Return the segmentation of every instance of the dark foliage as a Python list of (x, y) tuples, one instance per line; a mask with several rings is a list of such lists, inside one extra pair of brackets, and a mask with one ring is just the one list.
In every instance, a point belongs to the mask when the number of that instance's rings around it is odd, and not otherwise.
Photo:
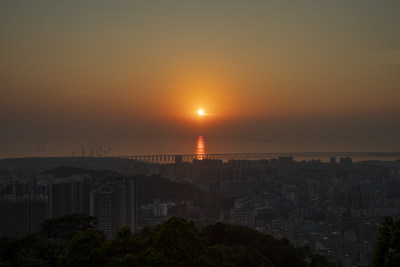
[(234, 246), (218, 245), (217, 247), (221, 249), (224, 253), (224, 260), (227, 265), (238, 266), (274, 266), (271, 261), (258, 250), (252, 247), (244, 246)]
[(64, 217), (46, 220), (40, 225), (39, 233), (43, 234), (49, 238), (60, 239), (65, 239), (69, 240), (73, 237), (79, 232), (85, 231), (85, 230), (94, 228), (96, 224), (96, 218), (92, 216), (89, 216), (85, 214), (71, 214)]
[(84, 231), (77, 233), (72, 239), (67, 246), (64, 252), (62, 252), (59, 258), (60, 262), (62, 266), (98, 266), (102, 264), (101, 259), (100, 249), (104, 242), (104, 236), (95, 229), (88, 229)]
[(311, 267), (334, 267), (335, 265), (329, 262), (325, 257), (318, 254), (314, 255), (313, 254), (312, 260), (310, 266)]
[(375, 246), (374, 255), (372, 260), (373, 266), (378, 267), (391, 267), (400, 266), (400, 219), (395, 221), (390, 217), (385, 217), (383, 221), (379, 230), (380, 235), (377, 242)]
[(252, 248), (259, 252), (259, 254), (270, 260), (264, 263), (271, 261), (275, 266), (307, 266), (305, 259), (308, 255), (303, 254), (304, 250), (296, 248), (286, 239), (277, 240), (272, 237), (253, 230), (244, 226), (223, 224), (218, 222), (217, 224), (208, 226), (204, 231), (204, 233), (208, 238), (211, 245), (220, 244), (228, 246), (236, 246), (236, 249)]
[[(42, 226), (40, 232), (31, 234), (19, 239), (8, 238), (4, 237), (0, 239), (0, 266), (143, 266), (303, 266), (330, 266), (325, 257), (317, 255), (311, 256), (306, 248), (299, 249), (294, 247), (285, 239), (279, 240), (242, 226), (227, 225), (219, 223), (208, 227), (201, 232), (195, 227), (194, 223), (174, 217), (152, 229), (146, 227), (134, 235), (127, 226), (120, 229), (112, 239), (106, 240), (103, 234), (94, 228), (93, 217), (80, 215), (71, 215), (63, 218), (46, 221)], [(306, 258), (312, 259), (311, 265), (307, 263)]]

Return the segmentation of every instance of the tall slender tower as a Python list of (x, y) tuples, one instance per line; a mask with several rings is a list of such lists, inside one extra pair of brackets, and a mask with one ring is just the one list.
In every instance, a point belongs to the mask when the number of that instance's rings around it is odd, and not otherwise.
[(137, 228), (137, 196), (136, 179), (134, 178), (128, 178), (126, 179), (127, 191), (127, 224), (130, 228), (132, 232), (136, 232)]
[(97, 217), (98, 221), (98, 228), (105, 233), (108, 237), (112, 237), (121, 227), (128, 225), (132, 232), (135, 232), (137, 228), (137, 205), (136, 182), (135, 178), (125, 178), (116, 178), (109, 180), (105, 183), (103, 181), (93, 188), (90, 193), (90, 215)]

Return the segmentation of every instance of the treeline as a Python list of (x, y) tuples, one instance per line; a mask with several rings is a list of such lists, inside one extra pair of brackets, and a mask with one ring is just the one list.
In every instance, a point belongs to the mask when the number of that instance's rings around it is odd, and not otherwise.
[(38, 232), (29, 234), (22, 238), (18, 239), (7, 237), (0, 238), (0, 266), (148, 266), (291, 266), (332, 266), (325, 257), (318, 255), (311, 255), (307, 247), (297, 248), (290, 244), (287, 239), (278, 240), (243, 226), (231, 225), (219, 223), (211, 225), (200, 231), (193, 223), (174, 217), (152, 229), (146, 227), (137, 233), (132, 233), (128, 227), (121, 228), (112, 239), (106, 239), (103, 233), (95, 229), (95, 218), (86, 215), (74, 214), (62, 218), (47, 220), (42, 224)]

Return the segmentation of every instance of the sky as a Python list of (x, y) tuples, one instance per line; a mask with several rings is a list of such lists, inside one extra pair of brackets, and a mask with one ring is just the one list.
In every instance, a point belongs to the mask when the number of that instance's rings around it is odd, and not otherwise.
[[(238, 152), (370, 151), (400, 151), (400, 33), (400, 1), (373, 1), (369, 0), (339, 1), (207, 1), (0, 1), (0, 157), (65, 156), (89, 152), (89, 146), (103, 145), (111, 148), (108, 155), (131, 155), (195, 153), (198, 136), (203, 136), (207, 153)], [(198, 117), (197, 109), (203, 109), (207, 115)]]

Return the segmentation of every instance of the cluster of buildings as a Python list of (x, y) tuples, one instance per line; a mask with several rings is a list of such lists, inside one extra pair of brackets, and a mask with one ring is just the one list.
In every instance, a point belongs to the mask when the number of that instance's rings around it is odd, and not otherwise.
[(123, 226), (127, 225), (134, 231), (137, 227), (137, 217), (136, 182), (135, 178), (127, 176), (112, 176), (100, 179), (86, 175), (75, 175), (68, 177), (56, 178), (51, 175), (41, 175), (32, 180), (16, 180), (3, 184), (0, 190), (0, 215), (0, 236), (4, 235), (17, 237), (22, 236), (27, 233), (37, 231), (40, 224), (46, 219), (62, 217), (69, 214), (77, 213), (90, 215), (97, 217), (97, 227), (108, 236), (111, 236)]
[(201, 212), (199, 207), (194, 205), (193, 200), (169, 201), (171, 200), (163, 201), (159, 199), (153, 199), (155, 200), (151, 203), (140, 205), (139, 210), (139, 226), (153, 226), (161, 223), (171, 216), (175, 216), (192, 220), (195, 220), (201, 218)]
[(225, 161), (214, 159), (193, 160), (192, 162), (181, 162), (173, 164), (149, 164), (146, 171), (160, 174), (161, 176), (193, 184), (200, 190), (231, 199), (231, 204), (222, 220), (227, 223), (245, 225), (278, 238), (287, 238), (297, 246), (307, 246), (315, 253), (324, 255), (339, 266), (367, 266), (373, 255), (373, 249), (379, 234), (377, 229), (385, 216), (399, 217), (400, 213), (400, 161), (363, 161), (355, 162), (349, 157), (337, 159), (331, 157), (326, 163), (319, 160), (295, 161), (290, 156), (267, 160), (233, 160)]
[[(3, 183), (0, 187), (0, 214), (8, 214), (0, 217), (0, 235), (20, 236), (27, 232), (34, 231), (44, 219), (58, 217), (72, 213), (83, 213), (97, 217), (99, 229), (111, 236), (122, 226), (128, 224), (133, 230), (138, 228), (137, 220), (141, 226), (158, 224), (172, 215), (194, 220), (199, 226), (219, 222), (244, 225), (279, 238), (286, 238), (296, 246), (308, 246), (312, 252), (324, 255), (339, 267), (356, 266), (366, 266), (371, 262), (374, 246), (379, 235), (378, 230), (384, 216), (400, 217), (400, 161), (361, 161), (355, 162), (349, 157), (337, 159), (332, 157), (325, 162), (318, 160), (306, 160), (296, 161), (290, 157), (281, 157), (270, 159), (246, 160), (194, 159), (190, 162), (183, 161), (178, 157), (175, 163), (162, 164), (127, 160), (112, 163), (125, 175), (110, 176), (99, 178), (83, 175), (59, 178), (48, 176), (37, 176), (34, 180), (26, 181), (14, 178), (11, 183)], [(136, 183), (133, 173), (140, 174), (157, 175), (174, 181), (191, 185), (202, 193), (191, 198), (170, 200), (159, 197), (149, 202), (138, 205)], [(210, 209), (206, 213), (204, 207)]]

